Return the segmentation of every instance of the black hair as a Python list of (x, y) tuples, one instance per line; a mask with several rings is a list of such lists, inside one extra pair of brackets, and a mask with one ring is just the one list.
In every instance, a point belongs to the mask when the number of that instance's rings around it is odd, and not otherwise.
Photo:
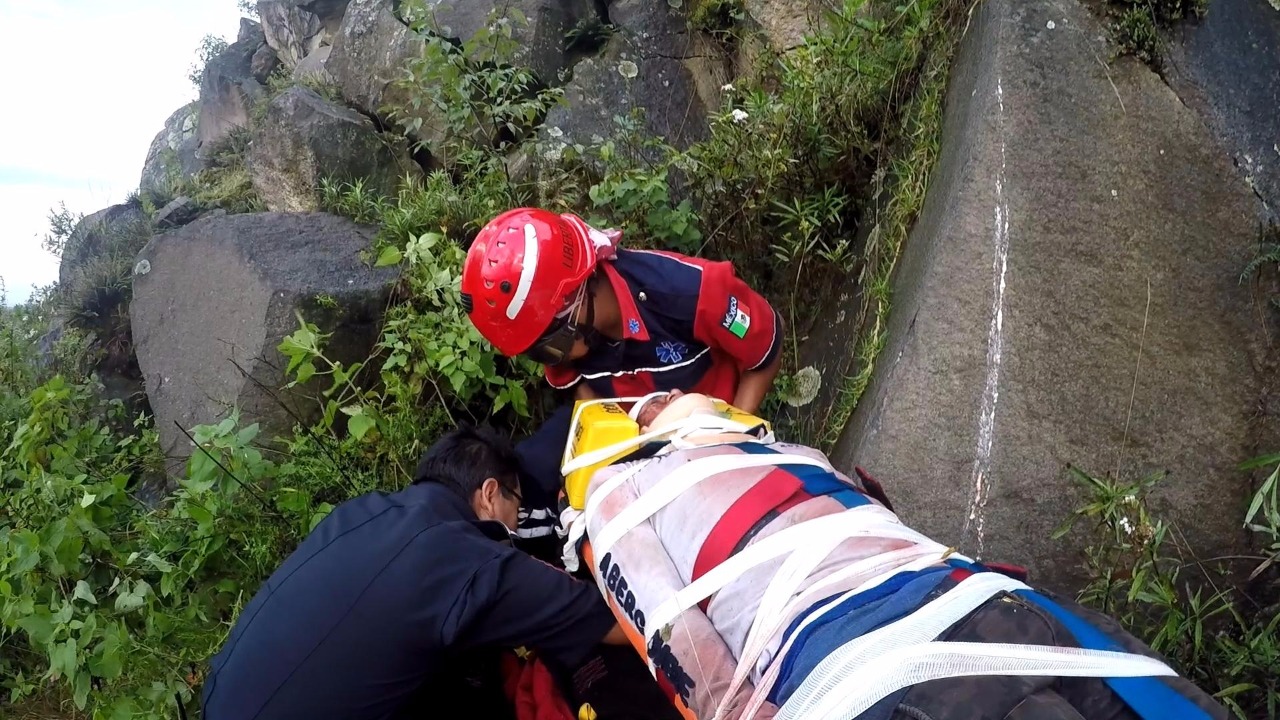
[(421, 457), (413, 478), (413, 483), (436, 482), (448, 488), (469, 503), (488, 477), (495, 478), (506, 493), (518, 495), (518, 457), (510, 441), (490, 428), (463, 425), (442, 435)]

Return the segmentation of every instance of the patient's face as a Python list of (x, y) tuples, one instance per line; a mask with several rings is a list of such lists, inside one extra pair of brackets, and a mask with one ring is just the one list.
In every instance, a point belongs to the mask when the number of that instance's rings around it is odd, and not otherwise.
[(684, 394), (676, 389), (666, 396), (653, 399), (644, 406), (638, 416), (638, 422), (642, 432), (648, 432), (677, 422), (699, 412), (714, 413), (719, 410), (712, 399), (701, 393)]

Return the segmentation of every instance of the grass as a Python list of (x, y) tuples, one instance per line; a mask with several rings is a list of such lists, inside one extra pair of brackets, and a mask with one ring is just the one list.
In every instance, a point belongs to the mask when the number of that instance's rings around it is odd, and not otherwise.
[(876, 227), (869, 235), (863, 254), (862, 285), (863, 293), (859, 310), (861, 333), (853, 359), (854, 373), (845, 376), (833, 405), (817, 434), (819, 446), (828, 450), (834, 446), (870, 383), (880, 354), (887, 342), (888, 320), (892, 304), (892, 278), (906, 240), (923, 206), (930, 176), (940, 153), (944, 103), (952, 56), (961, 34), (958, 28), (942, 23), (938, 30), (940, 38), (930, 51), (917, 93), (904, 112), (904, 153), (890, 162), (888, 177), (877, 190), (887, 187), (890, 196), (876, 219)]
[[(1264, 549), (1262, 554), (1224, 558), (1201, 558), (1189, 547), (1178, 528), (1150, 511), (1147, 498), (1163, 479), (1166, 473), (1123, 479), (1093, 475), (1078, 467), (1068, 470), (1082, 490), (1086, 501), (1053, 534), (1060, 539), (1081, 522), (1088, 524), (1083, 545), (1089, 582), (1079, 595), (1079, 601), (1113, 617), (1166, 658), (1176, 670), (1221, 701), (1240, 719), (1277, 718), (1280, 711), (1280, 576), (1273, 565), (1280, 556), (1280, 457), (1279, 453), (1242, 464), (1240, 471), (1271, 470), (1244, 514), (1244, 526), (1255, 532)], [(1249, 582), (1239, 586), (1234, 582), (1241, 569), (1253, 571)]]
[(245, 213), (265, 210), (265, 205), (254, 189), (247, 165), (246, 154), (253, 135), (248, 128), (236, 128), (210, 149), (206, 168), (195, 175), (183, 189), (183, 194), (187, 194), (202, 207), (224, 209), (230, 213)]

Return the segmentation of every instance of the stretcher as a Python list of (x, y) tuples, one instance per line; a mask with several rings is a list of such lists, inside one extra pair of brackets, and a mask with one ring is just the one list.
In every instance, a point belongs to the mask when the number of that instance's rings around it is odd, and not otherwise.
[[(646, 440), (637, 422), (630, 417), (623, 405), (633, 403), (641, 398), (609, 398), (578, 401), (575, 406), (561, 467), (572, 468), (565, 476), (566, 501), (576, 510), (584, 510), (587, 491), (593, 474), (601, 468), (615, 462), (642, 447)], [(641, 658), (649, 659), (646, 640), (635, 629), (614, 597), (606, 594), (605, 599), (631, 644)], [(726, 419), (749, 427), (760, 426), (771, 429), (770, 423), (720, 400), (714, 400), (717, 407)], [(688, 720), (699, 720), (693, 712), (670, 687), (663, 687), (666, 693), (682, 716)], [(594, 577), (598, 572), (589, 540), (584, 540), (581, 550), (582, 558)], [(659, 684), (663, 685), (663, 678), (659, 675)]]

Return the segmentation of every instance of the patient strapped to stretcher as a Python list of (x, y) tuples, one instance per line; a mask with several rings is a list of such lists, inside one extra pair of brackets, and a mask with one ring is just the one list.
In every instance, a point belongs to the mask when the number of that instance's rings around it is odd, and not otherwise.
[(1226, 718), (1226, 711), (1108, 618), (1029, 587), (1020, 580), (975, 562), (901, 523), (875, 485), (845, 476), (815, 449), (776, 441), (765, 422), (699, 394), (648, 397), (626, 414), (608, 402), (578, 408), (565, 457), (568, 499), (566, 560), (585, 562), (638, 651), (677, 707), (688, 718), (784, 718), (791, 720), (926, 718), (937, 720), (968, 718)]

